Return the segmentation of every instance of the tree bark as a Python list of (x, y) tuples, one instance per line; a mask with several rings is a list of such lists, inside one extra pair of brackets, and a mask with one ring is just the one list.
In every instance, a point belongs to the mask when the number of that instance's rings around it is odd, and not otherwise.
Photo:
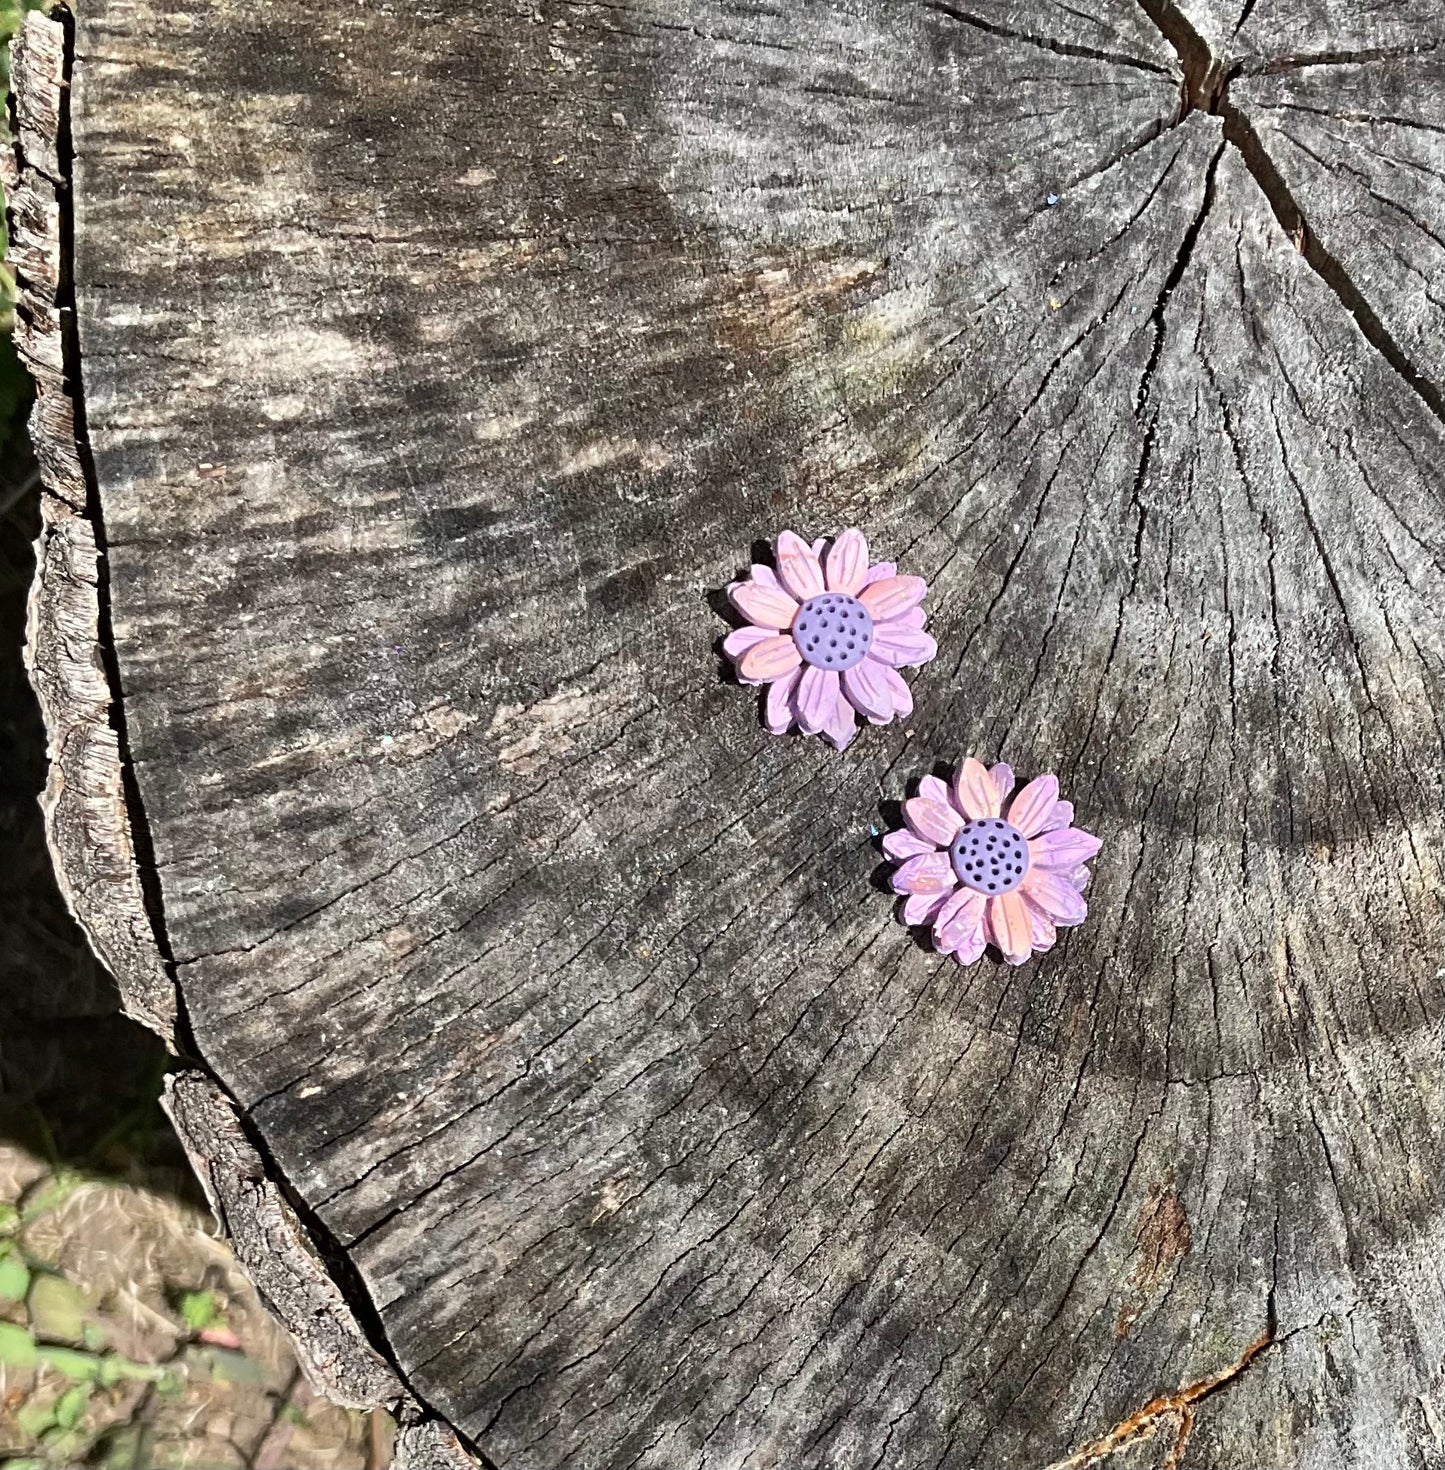
[[(410, 1391), (508, 1470), (1022, 1465), (1375, 1466), (1444, 1464), (1440, 1019), (1442, 600), (1445, 559), (1445, 14), (1424, 3), (990, 0), (773, 6), (750, 0), (322, 7), (95, 0), (82, 11), (74, 69), (75, 271), (85, 416), (109, 571), (103, 609), (153, 920), (191, 1040), (293, 1199), (344, 1256), (344, 1282)], [(850, 523), (929, 582), (940, 658), (915, 677), (912, 721), (865, 734), (847, 754), (767, 736), (717, 658), (719, 591), (780, 526), (822, 536)], [(916, 777), (967, 752), (1060, 774), (1084, 825), (1104, 837), (1087, 924), (1023, 970), (941, 961), (894, 923), (870, 835)]]

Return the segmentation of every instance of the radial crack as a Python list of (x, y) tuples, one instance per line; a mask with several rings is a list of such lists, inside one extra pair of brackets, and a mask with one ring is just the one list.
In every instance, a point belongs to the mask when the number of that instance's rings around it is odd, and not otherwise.
[(1123, 53), (1107, 51), (1057, 39), (1039, 34), (1015, 30), (973, 14), (943, 0), (927, 0), (929, 8), (958, 22), (994, 36), (1018, 42), (1060, 55), (1076, 57), (1126, 66), (1167, 77), (1171, 74), (1169, 69), (1152, 62)]
[(1049, 1466), (1045, 1470), (1076, 1470), (1151, 1438), (1163, 1429), (1173, 1429), (1174, 1438), (1164, 1464), (1167, 1470), (1180, 1464), (1192, 1433), (1199, 1404), (1236, 1380), (1263, 1354), (1273, 1346), (1277, 1333), (1274, 1302), (1271, 1294), (1265, 1331), (1249, 1344), (1235, 1361), (1216, 1373), (1184, 1385), (1172, 1393), (1159, 1395), (1123, 1419), (1110, 1431)]
[[(1223, 118), (1225, 141), (1236, 148), (1287, 237), (1293, 242), (1308, 265), (1337, 298), (1364, 336), (1438, 422), (1445, 426), (1445, 393), (1419, 368), (1391, 333), (1337, 256), (1328, 250), (1310, 226), (1305, 214), (1265, 146), (1251, 118), (1229, 97), (1229, 84), (1242, 68), (1216, 55), (1174, 0), (1137, 0), (1141, 8), (1178, 55), (1183, 72), (1181, 118), (1191, 110), (1205, 111)], [(1361, 59), (1375, 53), (1353, 53), (1340, 59)]]

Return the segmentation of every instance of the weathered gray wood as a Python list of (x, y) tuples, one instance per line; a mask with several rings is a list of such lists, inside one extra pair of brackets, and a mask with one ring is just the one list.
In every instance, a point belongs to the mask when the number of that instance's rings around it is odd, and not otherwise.
[[(115, 655), (178, 976), (197, 1041), (294, 1189), (347, 1250), (411, 1385), (504, 1466), (985, 1466), (1020, 1464), (1423, 1465), (1442, 1463), (1440, 945), (1442, 471), (1438, 69), (1445, 19), (1429, 6), (1065, 4), (488, 4), (310, 9), (220, 1), (177, 22), (150, 0), (96, 0), (82, 16), (76, 98), (78, 275), (89, 422), (109, 543)], [(781, 524), (817, 535), (852, 521), (930, 580), (940, 659), (917, 677), (911, 725), (867, 734), (846, 757), (761, 734), (752, 702), (718, 676), (715, 592)], [(1105, 837), (1088, 925), (1023, 972), (939, 963), (892, 922), (868, 828), (911, 777), (967, 750), (1061, 772), (1086, 824)]]
[(48, 730), (48, 775), (41, 802), (47, 839), (63, 896), (98, 955), (115, 976), (123, 1009), (169, 1041), (176, 1014), (175, 987), (164, 966), (142, 891), (124, 795), (122, 762), (101, 649), (103, 636), (94, 506), (88, 493), (72, 397), (75, 362), (71, 282), (62, 275), (61, 216), (69, 160), (61, 116), (67, 58), (63, 27), (39, 12), (30, 12), (10, 48), (15, 130), (10, 148), (0, 148), (9, 232), (8, 262), (16, 281), (15, 347), (36, 385), (31, 425), (42, 481), (41, 532), (36, 549), (36, 573), (28, 608), (26, 664)]
[(260, 1290), (270, 1309), (287, 1328), (317, 1392), (342, 1405), (363, 1408), (399, 1403), (404, 1394), (396, 1376), (371, 1347), (315, 1252), (293, 1210), (267, 1175), (259, 1155), (246, 1137), (234, 1109), (220, 1089), (199, 1073), (185, 1072), (167, 1077), (162, 1103), (181, 1140), (218, 1220), (239, 1246), (239, 1259)]

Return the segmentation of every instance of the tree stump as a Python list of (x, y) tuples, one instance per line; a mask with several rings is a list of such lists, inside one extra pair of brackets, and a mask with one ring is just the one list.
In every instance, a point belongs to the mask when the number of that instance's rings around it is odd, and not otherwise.
[[(85, 0), (72, 60), (75, 371), (104, 569), (94, 595), (139, 860), (149, 959), (174, 976), (181, 1038), (235, 1100), (268, 1173), (312, 1228), (367, 1334), (419, 1399), (504, 1470), (1125, 1465), (1373, 1467), (1445, 1465), (1440, 936), (1445, 506), (1445, 11), (1425, 1), (848, 0), (781, 7), (758, 0), (445, 0), (418, 6)], [(816, 537), (853, 524), (929, 583), (939, 660), (913, 678), (912, 720), (864, 734), (847, 753), (768, 736), (719, 657), (721, 590), (781, 526)], [(872, 835), (914, 778), (967, 753), (1060, 773), (1085, 825), (1104, 837), (1087, 924), (1023, 969), (943, 961), (894, 921)]]

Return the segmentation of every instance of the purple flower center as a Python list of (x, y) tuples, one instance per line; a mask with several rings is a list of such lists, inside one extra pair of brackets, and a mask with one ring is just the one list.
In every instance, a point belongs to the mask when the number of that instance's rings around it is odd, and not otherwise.
[(1031, 865), (1027, 840), (1019, 830), (1004, 820), (990, 818), (967, 823), (958, 833), (949, 849), (953, 869), (960, 883), (973, 890), (988, 895), (997, 895), (1013, 891), (1021, 884)]
[(826, 593), (810, 599), (803, 604), (792, 625), (791, 632), (802, 659), (810, 665), (831, 671), (843, 671), (860, 663), (871, 647), (874, 631), (872, 617), (862, 602), (851, 596), (840, 593)]

